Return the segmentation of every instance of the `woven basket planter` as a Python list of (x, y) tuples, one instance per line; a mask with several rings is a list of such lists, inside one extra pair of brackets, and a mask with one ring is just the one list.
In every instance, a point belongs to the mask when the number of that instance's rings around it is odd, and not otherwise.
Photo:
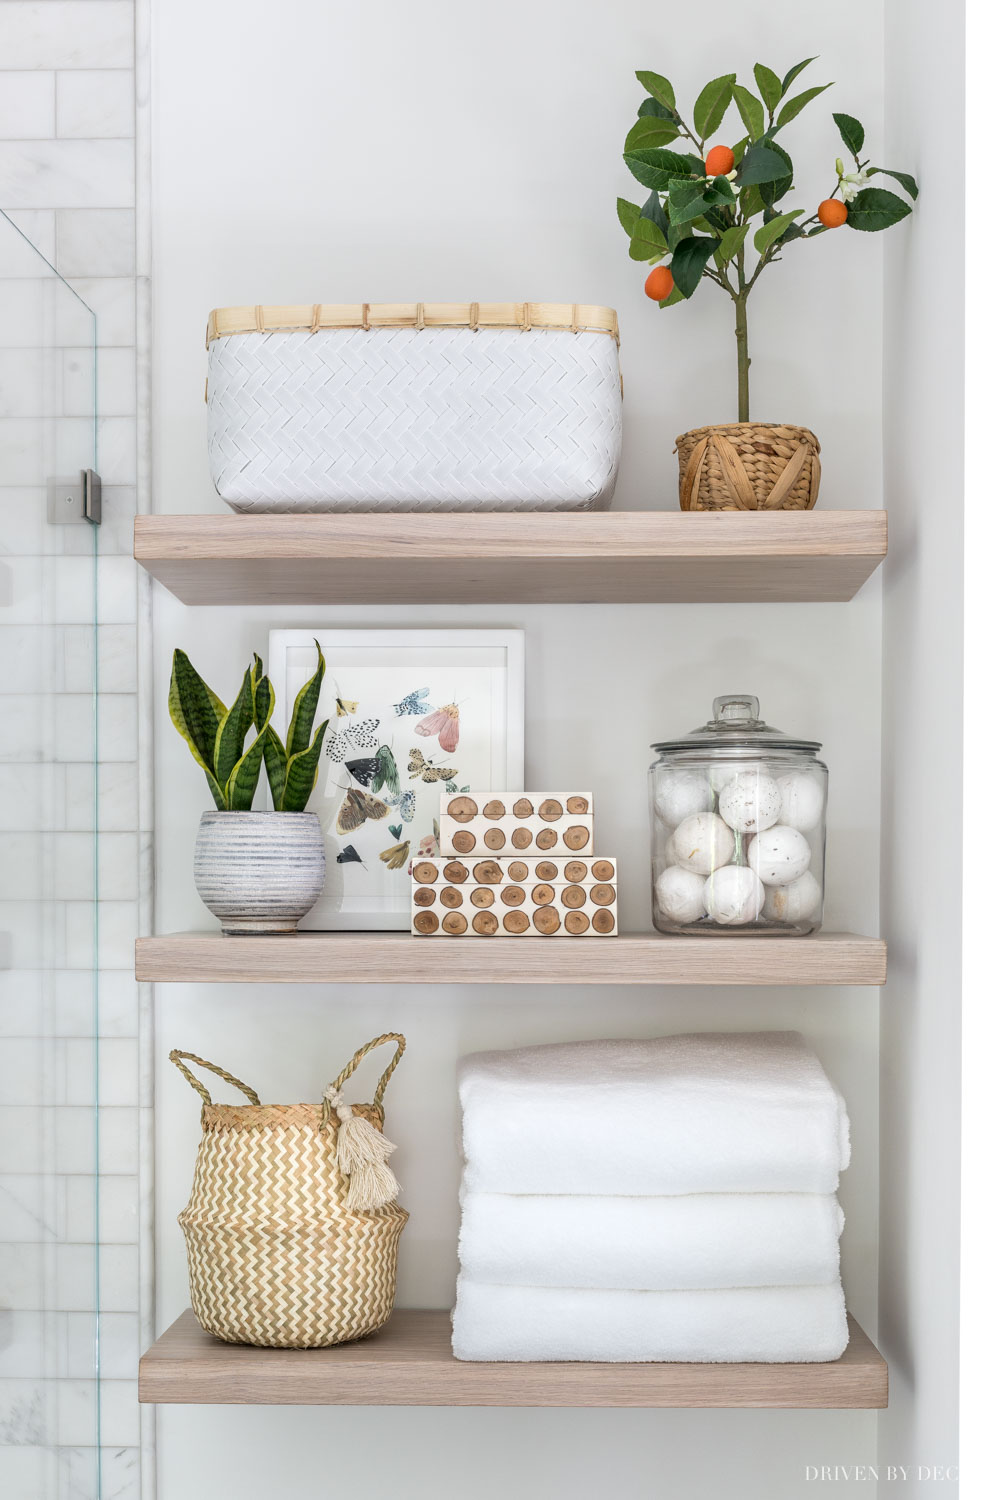
[(738, 423), (693, 429), (675, 439), (680, 468), (679, 491), (682, 511), (778, 510), (808, 510), (815, 506), (820, 482), (819, 442), (810, 430), (795, 426), (760, 423)]
[(430, 303), (231, 307), (214, 311), (209, 322), (207, 399), (210, 472), (217, 491), (234, 510), (247, 513), (356, 511), (551, 510), (604, 509), (613, 495), (621, 446), (621, 391), (615, 311), (588, 305), (529, 303)]
[[(338, 1143), (346, 1114), (366, 1120), (381, 1134), (384, 1090), (406, 1044), (402, 1036), (382, 1035), (358, 1051), (319, 1104), (262, 1106), (254, 1090), (217, 1066), (186, 1052), (171, 1051), (170, 1057), (203, 1099), (202, 1134), (190, 1201), (179, 1217), (187, 1247), (192, 1307), (202, 1328), (226, 1342), (280, 1348), (325, 1347), (371, 1335), (388, 1320), (394, 1304), (398, 1240), (409, 1215), (393, 1201), (365, 1211), (350, 1208), (351, 1182), (338, 1165)], [(368, 1051), (391, 1040), (398, 1049), (378, 1084), (372, 1104), (347, 1106), (331, 1103)], [(238, 1106), (216, 1104), (181, 1059), (197, 1062), (243, 1091), (251, 1103)]]

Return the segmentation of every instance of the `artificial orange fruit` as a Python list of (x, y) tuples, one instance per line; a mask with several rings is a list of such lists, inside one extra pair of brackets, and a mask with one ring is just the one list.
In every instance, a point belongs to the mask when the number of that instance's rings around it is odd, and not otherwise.
[(839, 227), (847, 220), (848, 214), (847, 204), (837, 199), (829, 198), (820, 203), (817, 210), (817, 216), (823, 226), (830, 228)]
[(720, 175), (725, 175), (732, 171), (735, 163), (734, 153), (728, 146), (716, 145), (708, 153), (705, 159), (706, 176), (713, 178)]
[(665, 300), (670, 296), (674, 286), (674, 279), (671, 271), (667, 266), (659, 265), (651, 271), (645, 282), (645, 292), (648, 297), (659, 302)]

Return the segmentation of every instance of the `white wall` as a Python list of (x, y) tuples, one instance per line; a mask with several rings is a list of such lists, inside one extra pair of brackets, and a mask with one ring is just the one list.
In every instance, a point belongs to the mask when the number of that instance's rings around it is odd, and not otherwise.
[[(226, 0), (173, 0), (154, 14), (155, 469), (159, 511), (220, 511), (205, 470), (203, 323), (213, 305), (261, 301), (546, 298), (610, 303), (619, 309), (626, 388), (626, 445), (617, 508), (676, 505), (675, 432), (732, 415), (735, 399), (728, 303), (706, 286), (694, 305), (659, 314), (645, 299), (614, 212), (615, 195), (636, 196), (618, 153), (639, 98), (634, 67), (668, 72), (687, 102), (703, 81), (730, 64), (746, 75), (758, 57), (779, 69), (817, 51), (816, 79), (841, 78), (833, 99), (881, 136), (881, 31), (866, 0), (847, 0), (833, 17), (783, 0), (748, 14), (735, 0), (719, 0), (710, 23), (684, 27), (649, 0), (605, 4), (515, 0), (501, 12), (436, 0), (347, 9), (309, 0), (243, 6), (238, 30)], [(596, 791), (601, 847), (621, 858), (623, 915), (631, 927), (647, 927), (645, 785), (649, 740), (702, 722), (715, 692), (755, 690), (771, 723), (823, 739), (832, 773), (829, 923), (877, 931), (880, 720), (880, 583), (876, 578), (852, 606), (367, 608), (186, 610), (156, 591), (157, 930), (210, 925), (190, 885), (191, 845), (205, 799), (202, 781), (164, 712), (170, 649), (185, 646), (218, 690), (228, 692), (249, 653), (275, 627), (298, 624), (515, 625), (528, 631), (528, 782), (583, 780)], [(384, 1028), (405, 1030), (411, 1047), (389, 1093), (389, 1123), (412, 1217), (404, 1242), (399, 1295), (403, 1305), (447, 1306), (453, 1288), (456, 1211), (454, 1059), (475, 1047), (612, 1034), (643, 1036), (677, 1030), (801, 1026), (849, 1098), (856, 1160), (844, 1181), (846, 1276), (851, 1304), (870, 1326), (876, 1314), (877, 998), (873, 991), (159, 987), (157, 1006), (158, 1242), (160, 1327), (187, 1303), (183, 1249), (174, 1217), (186, 1198), (198, 1132), (196, 1099), (164, 1060), (171, 1045), (194, 1049), (249, 1078), (272, 1100), (316, 1096), (354, 1047)], [(799, 1500), (806, 1464), (875, 1462), (875, 1416), (865, 1413), (362, 1412), (163, 1408), (159, 1414), (161, 1494), (208, 1493), (238, 1478), (242, 1495), (303, 1500), (321, 1486), (367, 1483), (373, 1451), (388, 1467), (380, 1483), (414, 1497), (460, 1494), (604, 1494), (612, 1484), (649, 1498), (668, 1492)], [(823, 441), (827, 506), (880, 505), (881, 250), (877, 239), (845, 234), (791, 250), (750, 308), (756, 415), (808, 423)], [(804, 203), (826, 195), (838, 141), (824, 100), (801, 119)]]
[[(958, 1252), (961, 949), (962, 561), (963, 297), (961, 218), (934, 211), (937, 202), (962, 202), (964, 50), (960, 7), (952, 7), (946, 29), (932, 0), (888, 0), (886, 11), (886, 157), (894, 163), (906, 159), (921, 183), (921, 205), (909, 235), (887, 237), (885, 276), (885, 470), (891, 546), (884, 572), (884, 643), (883, 924), (891, 960), (882, 1011), (880, 1342), (891, 1361), (893, 1400), (880, 1428), (880, 1462), (947, 1467), (958, 1462)], [(954, 838), (935, 839), (935, 860), (915, 858), (913, 807), (931, 808), (937, 828), (954, 827)], [(892, 1492), (918, 1492), (919, 1481), (913, 1473)], [(927, 107), (927, 77), (933, 76), (934, 119)]]

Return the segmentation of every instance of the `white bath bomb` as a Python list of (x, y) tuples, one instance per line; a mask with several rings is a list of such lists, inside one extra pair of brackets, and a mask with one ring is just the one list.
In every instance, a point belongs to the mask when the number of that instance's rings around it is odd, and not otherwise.
[(811, 847), (801, 832), (784, 825), (777, 825), (757, 835), (751, 840), (747, 853), (748, 863), (766, 885), (783, 886), (797, 879), (808, 870), (811, 859)]
[(674, 827), (688, 817), (710, 809), (712, 802), (712, 792), (707, 777), (701, 772), (674, 770), (662, 774), (657, 782), (654, 794), (654, 805), (657, 815), (664, 824)]
[(708, 779), (713, 790), (719, 794), (740, 775), (759, 775), (766, 774), (765, 768), (756, 762), (738, 761), (718, 762), (711, 767), (708, 773)]
[(714, 871), (706, 881), (704, 896), (705, 908), (710, 918), (723, 925), (738, 925), (754, 921), (760, 913), (765, 899), (764, 886), (753, 870), (744, 866), (728, 865)]
[(719, 813), (730, 827), (740, 832), (765, 830), (777, 823), (781, 814), (781, 793), (777, 783), (769, 776), (752, 772), (743, 772), (734, 778), (719, 794)]
[(701, 812), (684, 820), (676, 829), (673, 836), (673, 851), (677, 863), (685, 869), (705, 876), (718, 867), (728, 864), (734, 853), (735, 843), (733, 832), (715, 813)]
[(662, 915), (674, 922), (685, 923), (696, 921), (705, 915), (704, 893), (706, 884), (705, 877), (675, 865), (662, 872), (655, 882), (655, 898), (657, 909)]
[(767, 887), (763, 911), (765, 917), (776, 921), (794, 923), (808, 919), (818, 914), (821, 904), (822, 892), (819, 882), (809, 870), (786, 885)]
[(658, 857), (664, 866), (670, 866), (676, 864), (676, 856), (674, 842), (674, 829), (667, 828), (657, 850)]
[(822, 818), (824, 799), (823, 788), (816, 778), (805, 772), (795, 772), (780, 778), (778, 782), (781, 796), (781, 811), (780, 820), (783, 824), (804, 832), (813, 830), (818, 826)]

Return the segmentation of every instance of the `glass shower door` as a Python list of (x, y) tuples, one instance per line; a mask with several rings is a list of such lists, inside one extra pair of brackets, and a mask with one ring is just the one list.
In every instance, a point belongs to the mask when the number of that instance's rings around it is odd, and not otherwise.
[(0, 1494), (7, 1500), (85, 1500), (102, 1495), (100, 1372), (101, 1368), (98, 1073), (97, 526), (83, 515), (86, 500), (82, 474), (96, 469), (95, 316), (8, 218), (0, 214)]

